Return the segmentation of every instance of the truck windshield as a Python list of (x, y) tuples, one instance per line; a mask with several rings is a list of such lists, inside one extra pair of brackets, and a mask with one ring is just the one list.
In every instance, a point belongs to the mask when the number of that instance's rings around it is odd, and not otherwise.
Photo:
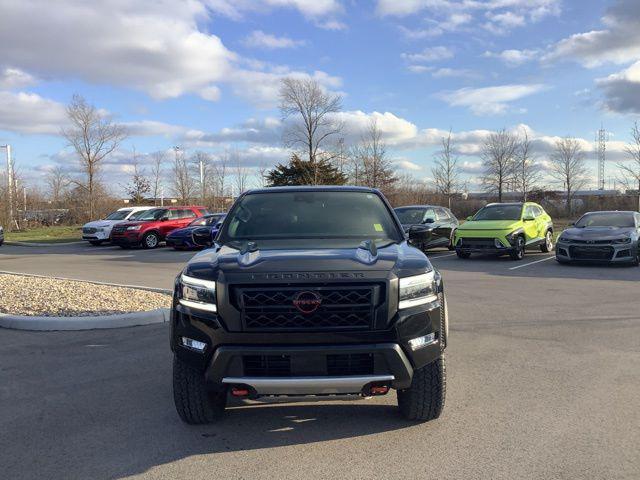
[(479, 211), (476, 214), (473, 218), (474, 221), (493, 220), (520, 220), (522, 212), (522, 205), (491, 205), (483, 208)]
[(119, 210), (109, 214), (106, 218), (106, 220), (122, 220), (126, 218), (127, 216), (131, 211), (132, 210)]
[(229, 241), (307, 239), (353, 239), (358, 241), (373, 240), (380, 243), (401, 241), (403, 237), (399, 231), (390, 212), (380, 197), (371, 192), (337, 191), (300, 191), (296, 192), (273, 192), (248, 194), (237, 203), (230, 212), (219, 240), (224, 244)]

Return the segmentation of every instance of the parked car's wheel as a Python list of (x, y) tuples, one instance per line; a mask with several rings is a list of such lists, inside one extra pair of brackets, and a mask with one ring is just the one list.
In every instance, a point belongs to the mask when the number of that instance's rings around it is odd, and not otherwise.
[(631, 263), (634, 266), (639, 266), (640, 264), (640, 252), (637, 252), (634, 258)]
[(455, 234), (455, 230), (452, 230), (451, 237), (450, 235), (450, 240), (448, 246), (448, 250), (451, 251), (455, 250), (454, 242)]
[(523, 236), (518, 236), (516, 240), (516, 244), (514, 249), (511, 253), (510, 251), (510, 256), (512, 260), (521, 260), (524, 258), (525, 250), (525, 240)]
[(149, 232), (144, 235), (142, 240), (142, 244), (143, 248), (148, 249), (153, 249), (157, 247), (160, 241), (158, 234), (154, 232)]
[(546, 233), (544, 242), (540, 247), (541, 251), (544, 253), (548, 253), (552, 251), (554, 246), (553, 243), (553, 232), (549, 229)]
[(95, 246), (99, 246), (104, 242), (101, 240), (93, 240), (88, 242), (90, 243), (90, 244)]
[(204, 379), (204, 375), (183, 361), (174, 356), (173, 367), (173, 391), (175, 407), (179, 416), (187, 424), (204, 424), (213, 422), (223, 414), (226, 406), (227, 396), (226, 389), (219, 392), (211, 392), (207, 390)]
[(446, 392), (446, 375), (444, 355), (441, 355), (437, 360), (425, 366), (414, 371), (412, 382), (410, 388), (397, 391), (398, 407), (403, 417), (409, 420), (413, 420), (426, 421), (435, 419), (439, 417), (444, 407)]
[(457, 257), (462, 259), (466, 259), (470, 258), (470, 253), (459, 250), (456, 250), (456, 253)]

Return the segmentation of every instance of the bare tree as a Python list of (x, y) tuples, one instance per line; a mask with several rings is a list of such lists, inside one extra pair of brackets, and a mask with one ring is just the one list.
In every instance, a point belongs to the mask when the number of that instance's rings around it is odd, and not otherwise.
[(163, 151), (158, 151), (151, 154), (151, 184), (152, 192), (154, 200), (154, 205), (158, 205), (158, 199), (160, 192), (162, 188), (162, 178), (164, 170), (164, 165), (167, 159), (166, 153)]
[(580, 143), (577, 139), (570, 137), (566, 137), (556, 141), (555, 147), (550, 159), (550, 169), (549, 174), (558, 181), (562, 183), (567, 193), (566, 198), (566, 214), (571, 217), (571, 204), (576, 191), (584, 187), (586, 183), (587, 169), (585, 163), (585, 155)]
[(140, 168), (136, 152), (134, 147), (133, 155), (132, 168), (130, 183), (125, 188), (125, 190), (134, 204), (139, 204), (144, 200), (144, 196), (151, 191), (151, 182), (146, 177), (144, 170)]
[(631, 130), (632, 137), (632, 141), (625, 146), (625, 152), (629, 160), (629, 164), (625, 163), (618, 163), (618, 166), (623, 176), (622, 181), (628, 189), (637, 189), (638, 193), (638, 211), (640, 211), (640, 127), (637, 120)]
[(255, 173), (257, 186), (261, 188), (266, 186), (267, 182), (267, 174), (269, 170), (269, 169), (262, 161), (258, 166)]
[(56, 166), (46, 174), (45, 181), (49, 191), (50, 199), (54, 206), (58, 207), (65, 193), (71, 182), (69, 176), (61, 166)]
[(372, 188), (376, 188), (386, 191), (398, 180), (395, 174), (391, 160), (387, 157), (386, 144), (382, 138), (382, 133), (377, 124), (377, 119), (374, 118), (370, 120), (368, 128), (362, 136), (359, 144), (354, 147), (354, 156), (357, 162), (356, 169), (359, 165), (360, 171), (357, 176), (360, 176), (360, 183)]
[(521, 137), (519, 139), (515, 159), (515, 182), (516, 186), (522, 193), (522, 200), (526, 202), (528, 193), (532, 191), (540, 180), (541, 176), (540, 170), (535, 162), (536, 158), (532, 148), (532, 144), (526, 128), (523, 128)]
[(442, 151), (437, 155), (432, 170), (436, 191), (441, 194), (447, 197), (448, 203), (448, 207), (451, 208), (451, 202), (452, 196), (460, 189), (460, 173), (458, 165), (458, 157), (453, 153), (452, 134), (450, 130), (448, 136), (441, 139), (442, 145)]
[(179, 147), (174, 147), (174, 159), (172, 167), (172, 179), (173, 183), (172, 188), (173, 193), (178, 197), (183, 204), (188, 203), (191, 198), (193, 198), (195, 190), (195, 181), (185, 154)]
[(213, 173), (215, 177), (214, 206), (217, 210), (224, 210), (226, 206), (225, 201), (226, 193), (228, 186), (226, 182), (230, 163), (231, 155), (229, 151), (225, 150), (218, 160), (213, 165)]
[(82, 96), (75, 94), (66, 110), (70, 126), (62, 129), (61, 133), (73, 148), (78, 156), (86, 178), (84, 182), (73, 181), (88, 193), (89, 217), (93, 219), (97, 178), (101, 164), (105, 158), (114, 152), (126, 137), (126, 132), (123, 126), (114, 123), (94, 106), (89, 104)]
[(481, 179), (481, 183), (486, 191), (497, 193), (498, 201), (502, 203), (503, 194), (507, 187), (514, 177), (515, 158), (518, 147), (518, 141), (517, 136), (503, 128), (502, 130), (490, 134), (483, 145), (481, 151), (481, 157), (483, 161), (484, 173)]
[(240, 156), (236, 152), (234, 164), (235, 185), (237, 194), (239, 195), (243, 193), (247, 188), (248, 179), (249, 171), (247, 167), (242, 163)]
[(313, 163), (322, 147), (333, 136), (339, 134), (343, 126), (333, 115), (341, 110), (341, 95), (327, 93), (315, 79), (304, 79), (286, 78), (282, 80), (279, 94), (282, 119), (286, 120), (292, 117), (296, 117), (296, 121), (290, 124), (285, 130), (283, 136), (285, 147), (298, 149), (308, 155), (308, 160)]

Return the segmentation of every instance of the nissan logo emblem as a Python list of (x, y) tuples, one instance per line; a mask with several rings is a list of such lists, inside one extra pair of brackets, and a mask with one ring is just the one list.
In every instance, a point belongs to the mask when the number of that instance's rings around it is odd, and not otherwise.
[(309, 314), (313, 313), (318, 309), (322, 302), (321, 296), (314, 292), (310, 291), (304, 291), (296, 293), (293, 299), (293, 304), (301, 313), (305, 314)]

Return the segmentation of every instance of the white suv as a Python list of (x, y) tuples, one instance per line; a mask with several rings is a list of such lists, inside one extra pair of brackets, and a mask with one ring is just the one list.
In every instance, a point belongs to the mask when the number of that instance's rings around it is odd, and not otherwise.
[(84, 225), (82, 229), (82, 238), (93, 245), (99, 245), (106, 241), (109, 241), (111, 232), (114, 225), (125, 221), (134, 220), (140, 213), (157, 207), (129, 207), (121, 208), (107, 216), (105, 219), (90, 222)]

